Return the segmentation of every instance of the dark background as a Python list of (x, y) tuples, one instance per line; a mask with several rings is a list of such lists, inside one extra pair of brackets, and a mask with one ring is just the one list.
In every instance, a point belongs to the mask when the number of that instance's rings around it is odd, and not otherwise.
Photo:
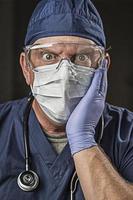
[[(133, 0), (93, 0), (102, 17), (104, 25), (106, 35), (107, 39), (107, 47), (113, 47), (110, 51), (111, 59), (111, 66), (109, 70), (108, 77), (109, 81), (108, 94), (107, 98), (110, 103), (121, 106), (127, 107), (133, 111), (133, 49)], [(29, 89), (26, 85), (23, 77), (21, 71), (19, 64), (19, 55), (22, 49), (27, 26), (29, 18), (38, 0), (0, 0), (0, 102), (16, 99), (20, 98), (28, 94)]]

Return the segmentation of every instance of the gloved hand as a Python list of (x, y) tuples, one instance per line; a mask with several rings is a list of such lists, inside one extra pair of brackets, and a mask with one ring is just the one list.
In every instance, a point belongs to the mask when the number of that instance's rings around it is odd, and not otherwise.
[(82, 150), (90, 148), (96, 145), (98, 145), (97, 144), (94, 138), (96, 125), (97, 125), (100, 118), (103, 112), (105, 104), (105, 100), (107, 91), (107, 60), (103, 60), (101, 63), (100, 67), (96, 70), (90, 87), (85, 95), (74, 110), (68, 120), (66, 127), (66, 131), (71, 151), (72, 155)]

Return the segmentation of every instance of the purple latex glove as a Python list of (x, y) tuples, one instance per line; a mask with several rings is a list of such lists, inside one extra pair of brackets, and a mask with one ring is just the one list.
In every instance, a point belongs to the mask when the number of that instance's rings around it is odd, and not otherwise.
[(96, 145), (98, 145), (97, 144), (94, 138), (96, 125), (97, 125), (100, 118), (103, 112), (105, 104), (105, 100), (107, 91), (107, 60), (103, 60), (100, 66), (95, 72), (91, 85), (84, 97), (81, 100), (77, 106), (72, 113), (67, 123), (66, 127), (66, 131), (71, 151), (72, 155), (82, 150), (90, 148)]

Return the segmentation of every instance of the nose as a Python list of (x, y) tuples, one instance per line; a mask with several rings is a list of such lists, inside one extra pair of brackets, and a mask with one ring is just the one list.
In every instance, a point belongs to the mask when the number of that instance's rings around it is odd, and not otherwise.
[(56, 69), (60, 68), (65, 61), (65, 64), (72, 65), (71, 60), (67, 57), (62, 57)]

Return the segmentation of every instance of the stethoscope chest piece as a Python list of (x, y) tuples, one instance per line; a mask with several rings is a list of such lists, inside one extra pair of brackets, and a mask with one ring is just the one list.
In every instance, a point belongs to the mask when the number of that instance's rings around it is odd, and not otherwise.
[(18, 177), (17, 181), (18, 185), (22, 190), (27, 192), (30, 191), (28, 192), (32, 191), (38, 187), (39, 183), (39, 178), (37, 174), (31, 170), (27, 171), (24, 171), (21, 173), (20, 174)]

